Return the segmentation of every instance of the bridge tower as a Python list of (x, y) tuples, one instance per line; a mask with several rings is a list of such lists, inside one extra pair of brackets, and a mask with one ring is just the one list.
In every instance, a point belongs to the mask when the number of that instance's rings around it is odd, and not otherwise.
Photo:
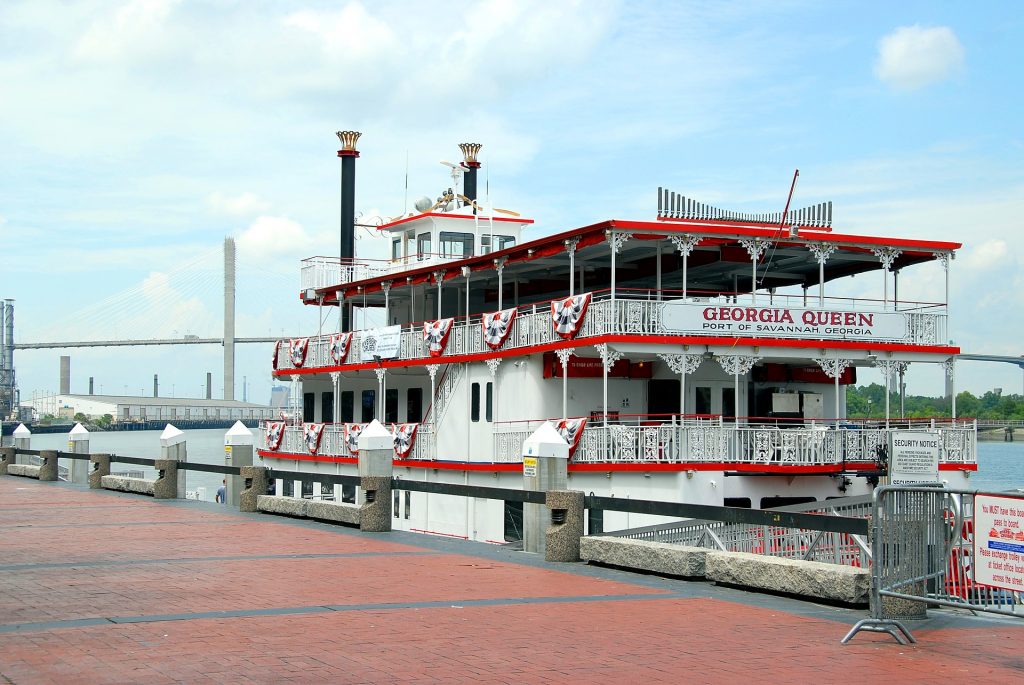
[(223, 400), (234, 400), (235, 333), (235, 283), (236, 257), (235, 242), (233, 238), (227, 237), (224, 242), (224, 356), (223, 360), (224, 368), (224, 379)]

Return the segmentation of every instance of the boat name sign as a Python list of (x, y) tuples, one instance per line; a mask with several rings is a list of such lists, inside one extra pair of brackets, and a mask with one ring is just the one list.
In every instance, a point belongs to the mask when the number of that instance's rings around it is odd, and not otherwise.
[(843, 339), (904, 340), (908, 334), (906, 314), (894, 312), (864, 312), (823, 309), (745, 306), (710, 306), (704, 303), (669, 302), (665, 305), (662, 320), (664, 328), (671, 332), (735, 335), (760, 335), (817, 339), (838, 338)]
[(398, 357), (400, 351), (402, 327), (399, 325), (380, 328), (369, 329), (362, 332), (362, 338), (360, 342), (360, 361), (365, 362), (372, 362), (376, 357), (382, 359), (394, 359)]

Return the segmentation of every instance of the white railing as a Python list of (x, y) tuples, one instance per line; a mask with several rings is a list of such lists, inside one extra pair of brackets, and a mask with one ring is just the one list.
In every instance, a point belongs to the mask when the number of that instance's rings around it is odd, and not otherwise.
[[(344, 426), (329, 424), (324, 427), (316, 455), (327, 457), (356, 457), (349, 450), (344, 438)], [(416, 438), (411, 453), (404, 459), (413, 460), (434, 460), (434, 451), (433, 426), (429, 424), (420, 424), (417, 428)], [(304, 439), (304, 434), (302, 426), (286, 426), (281, 442), (276, 452), (288, 454), (309, 454)], [(266, 424), (259, 426), (258, 447), (266, 450)]]
[[(651, 299), (595, 299), (591, 304), (576, 338), (581, 340), (607, 334), (626, 334), (644, 336), (685, 335), (709, 335), (708, 330), (670, 330), (663, 325), (663, 310), (670, 302)], [(504, 345), (505, 349), (523, 348), (561, 341), (554, 331), (548, 303), (520, 307), (513, 325), (513, 329)], [(946, 340), (946, 317), (945, 313), (885, 312), (891, 316), (906, 317), (906, 334), (899, 339), (870, 338), (876, 342), (896, 342), (910, 344), (944, 344)], [(436, 363), (445, 363), (446, 356), (491, 352), (485, 343), (479, 317), (471, 317), (468, 322), (463, 317), (456, 319), (443, 357), (436, 358)], [(399, 360), (429, 359), (429, 353), (424, 343), (421, 324), (411, 324), (402, 333)], [(329, 335), (311, 339), (303, 368), (314, 369), (335, 365), (329, 354)], [(277, 369), (282, 370), (294, 368), (290, 360), (288, 340), (284, 340), (279, 348)], [(359, 363), (362, 333), (357, 331), (354, 335), (347, 363)], [(789, 335), (785, 332), (751, 333), (750, 337), (801, 338), (807, 335)], [(825, 334), (820, 339), (852, 339), (843, 334)], [(694, 303), (694, 308), (702, 308), (704, 304)]]

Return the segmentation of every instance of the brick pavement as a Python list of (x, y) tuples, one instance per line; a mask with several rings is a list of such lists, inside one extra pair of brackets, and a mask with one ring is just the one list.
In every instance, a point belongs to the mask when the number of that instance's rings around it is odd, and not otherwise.
[(932, 682), (939, 678), (1019, 678), (1024, 676), (1024, 626), (994, 618), (962, 618), (934, 610), (929, 620), (911, 625), (920, 643), (904, 648), (882, 635), (862, 634), (845, 647), (838, 640), (863, 613), (713, 586), (575, 565), (556, 565), (500, 548), (402, 533), (371, 534), (313, 523), (242, 514), (209, 504), (170, 502), (10, 477), (0, 479), (0, 683), (345, 682), (505, 682), (509, 683), (734, 682)]

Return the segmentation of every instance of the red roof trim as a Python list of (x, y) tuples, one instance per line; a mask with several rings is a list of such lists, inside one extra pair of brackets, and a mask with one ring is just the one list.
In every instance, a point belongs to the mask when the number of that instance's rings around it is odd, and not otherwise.
[[(379, 226), (377, 230), (388, 230), (396, 226), (428, 217), (464, 219), (474, 219), (474, 215), (465, 215), (449, 213), (430, 212), (402, 218), (396, 220)], [(534, 224), (534, 219), (510, 217), (493, 217), (494, 222), (500, 222), (524, 224)], [(481, 218), (481, 222), (491, 222), (491, 216), (485, 219)]]

